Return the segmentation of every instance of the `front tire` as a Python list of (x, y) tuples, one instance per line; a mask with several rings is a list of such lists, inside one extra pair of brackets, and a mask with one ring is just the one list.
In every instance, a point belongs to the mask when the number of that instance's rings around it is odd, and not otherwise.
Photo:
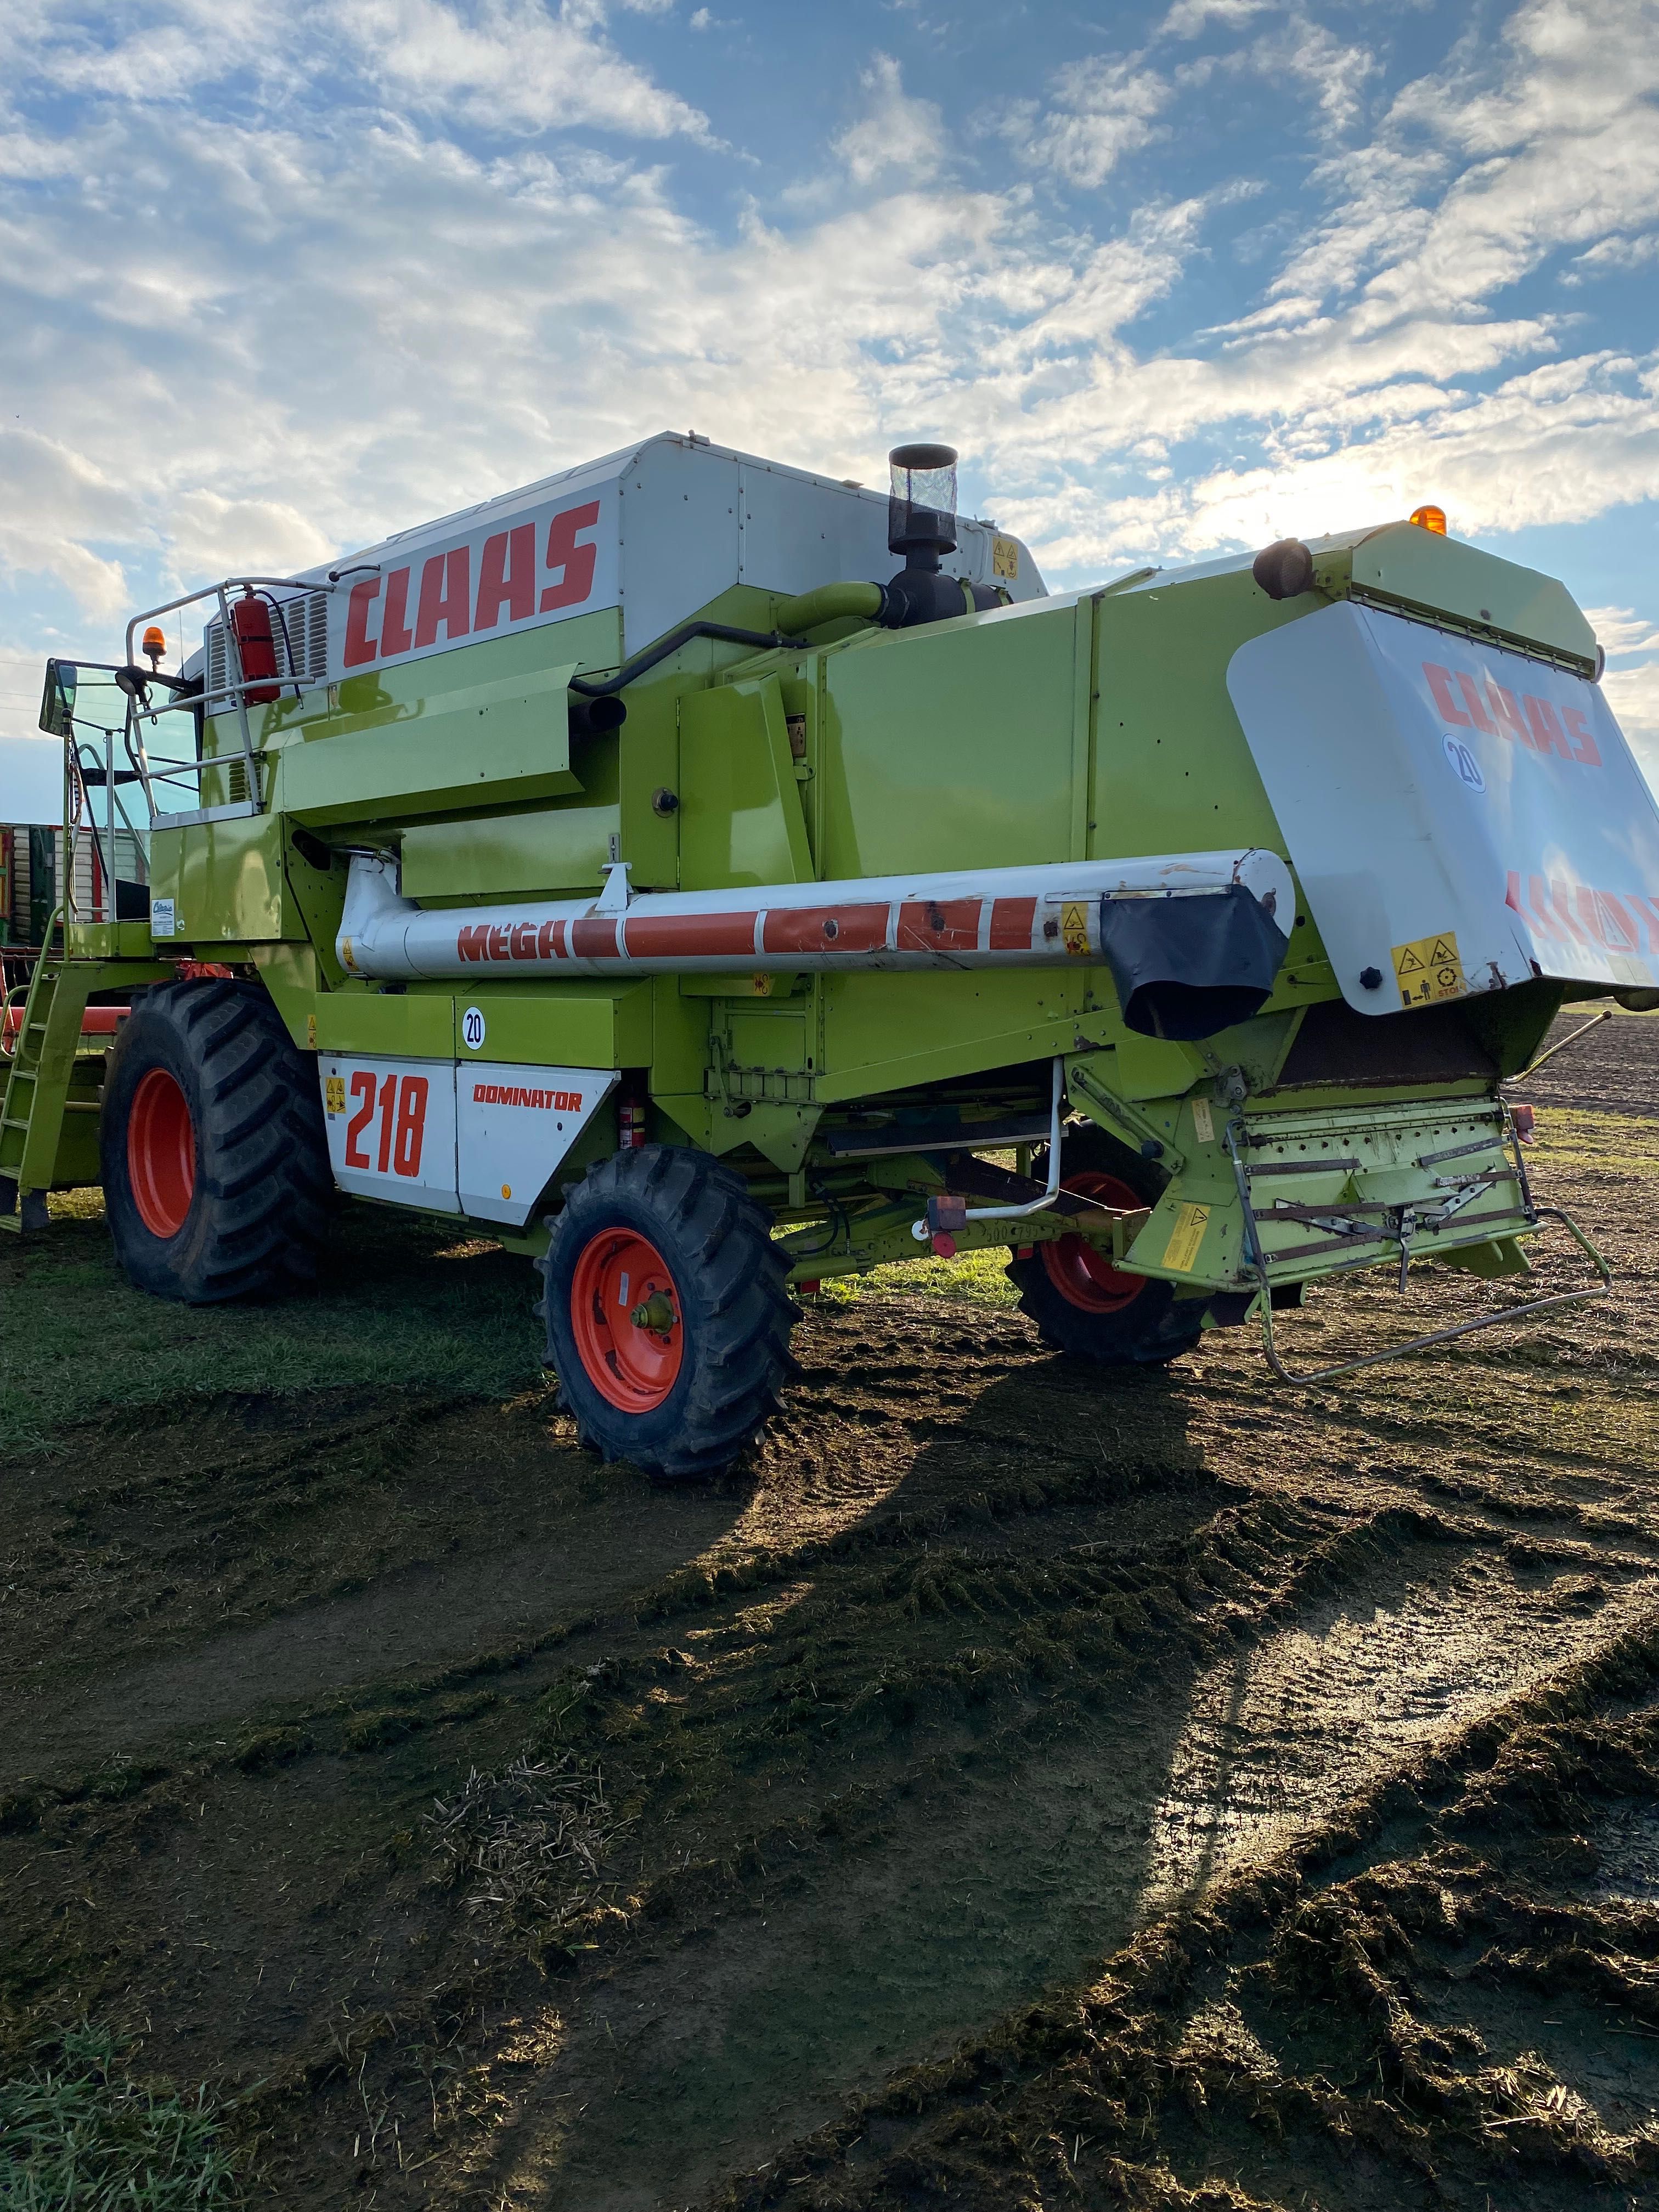
[(548, 1253), (538, 1264), (544, 1277), (547, 1360), (559, 1378), (561, 1405), (574, 1417), (582, 1443), (608, 1461), (624, 1458), (649, 1474), (678, 1478), (716, 1472), (730, 1464), (777, 1407), (779, 1390), (795, 1371), (787, 1341), (799, 1311), (787, 1293), (787, 1263), (769, 1237), (769, 1218), (734, 1171), (690, 1148), (651, 1145), (621, 1152), (590, 1169), (554, 1223)]
[(163, 984), (139, 998), (112, 1048), (100, 1127), (101, 1170), (107, 1217), (118, 1260), (134, 1286), (155, 1295), (192, 1304), (270, 1296), (308, 1285), (314, 1279), (332, 1184), (313, 1063), (295, 1047), (264, 989), (254, 983), (220, 980)]
[[(1036, 1323), (1045, 1344), (1101, 1365), (1140, 1365), (1169, 1363), (1200, 1341), (1202, 1302), (1178, 1301), (1172, 1284), (1116, 1267), (1089, 1241), (1079, 1236), (1038, 1244), (1029, 1259), (1013, 1259), (1005, 1272), (1020, 1293), (1019, 1306)], [(1097, 1127), (1071, 1130), (1064, 1140), (1062, 1188), (1117, 1209), (1154, 1204), (1164, 1181), (1157, 1170)], [(1032, 1170), (1047, 1177), (1046, 1156), (1040, 1154)]]

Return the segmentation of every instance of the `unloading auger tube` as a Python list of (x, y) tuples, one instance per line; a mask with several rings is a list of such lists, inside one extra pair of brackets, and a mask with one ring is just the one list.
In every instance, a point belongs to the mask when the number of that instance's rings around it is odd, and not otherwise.
[(687, 893), (632, 894), (626, 864), (612, 864), (598, 899), (427, 910), (398, 895), (392, 856), (354, 854), (336, 951), (348, 974), (380, 981), (545, 974), (568, 976), (1056, 967), (1101, 963), (1110, 968), (1127, 1024), (1151, 1035), (1201, 1036), (1254, 1012), (1269, 994), (1286, 950), (1294, 891), (1288, 866), (1274, 854), (1255, 849), (804, 883)]

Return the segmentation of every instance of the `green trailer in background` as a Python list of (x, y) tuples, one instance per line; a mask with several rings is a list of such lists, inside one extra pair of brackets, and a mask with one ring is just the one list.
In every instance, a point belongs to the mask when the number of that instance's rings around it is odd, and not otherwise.
[[(535, 1262), (550, 1364), (589, 1444), (667, 1476), (726, 1465), (766, 1420), (790, 1374), (791, 1290), (917, 1255), (1003, 1246), (1024, 1306), (1050, 1343), (1105, 1364), (1174, 1360), (1212, 1328), (1260, 1322), (1275, 1368), (1272, 1314), (1326, 1275), (1432, 1259), (1476, 1278), (1521, 1273), (1541, 1219), (1498, 1085), (1529, 1062), (1565, 998), (1609, 991), (1644, 1004), (1659, 987), (1659, 815), (1601, 691), (1595, 638), (1560, 585), (1448, 538), (1434, 511), (1379, 528), (1052, 596), (1018, 538), (957, 514), (950, 448), (899, 447), (883, 495), (666, 435), (295, 578), (239, 577), (132, 619), (118, 661), (48, 667), (43, 723), (64, 738), (82, 836), (146, 836), (147, 912), (67, 919), (67, 957), (41, 963), (8, 1083), (0, 1159), (27, 1224), (50, 1188), (88, 1175), (62, 1112), (87, 1007), (124, 1007), (100, 1090), (100, 1175), (118, 1257), (135, 1284), (174, 1299), (261, 1297), (312, 1279), (335, 1192), (465, 1220)], [(205, 611), (203, 642), (169, 675), (164, 621)]]

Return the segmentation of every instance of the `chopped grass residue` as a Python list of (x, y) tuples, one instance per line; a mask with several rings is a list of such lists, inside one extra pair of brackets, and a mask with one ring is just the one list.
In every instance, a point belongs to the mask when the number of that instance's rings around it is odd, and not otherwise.
[(537, 1378), (541, 1334), (530, 1310), (538, 1283), (526, 1261), (484, 1241), (458, 1245), (455, 1224), (356, 1202), (343, 1206), (333, 1225), (314, 1293), (267, 1303), (187, 1306), (153, 1298), (131, 1286), (116, 1263), (103, 1218), (100, 1191), (53, 1196), (50, 1232), (0, 1254), (7, 1356), (0, 1394), (0, 1449), (42, 1449), (56, 1430), (119, 1406), (159, 1404), (205, 1392), (293, 1393), (355, 1384), (435, 1388), (462, 1395), (507, 1395)]
[(1588, 1168), (1648, 1177), (1659, 1176), (1659, 1122), (1628, 1115), (1577, 1110), (1553, 1105), (1538, 1109), (1536, 1141), (1528, 1152), (1528, 1164)]
[(115, 2039), (104, 2028), (85, 2026), (62, 2035), (60, 2060), (0, 2082), (0, 2201), (12, 2212), (204, 2212), (240, 2202), (235, 2160), (222, 2142), (220, 2106), (205, 2087), (189, 2100), (142, 2087), (127, 2076)]
[(871, 1295), (927, 1295), (1009, 1308), (1017, 1305), (1018, 1295), (1006, 1278), (1007, 1249), (1000, 1246), (980, 1249), (950, 1260), (928, 1257), (878, 1267), (864, 1276), (832, 1277), (825, 1279), (819, 1295), (828, 1303), (845, 1304)]

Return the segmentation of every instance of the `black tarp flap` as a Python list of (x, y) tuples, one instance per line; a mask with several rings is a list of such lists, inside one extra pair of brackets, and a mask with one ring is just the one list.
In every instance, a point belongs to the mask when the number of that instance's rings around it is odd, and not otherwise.
[(1140, 1034), (1180, 1042), (1204, 1038), (1255, 1015), (1270, 994), (1290, 940), (1264, 906), (1243, 885), (1231, 884), (1216, 892), (1161, 897), (1102, 898), (1100, 934), (1127, 1027)]

